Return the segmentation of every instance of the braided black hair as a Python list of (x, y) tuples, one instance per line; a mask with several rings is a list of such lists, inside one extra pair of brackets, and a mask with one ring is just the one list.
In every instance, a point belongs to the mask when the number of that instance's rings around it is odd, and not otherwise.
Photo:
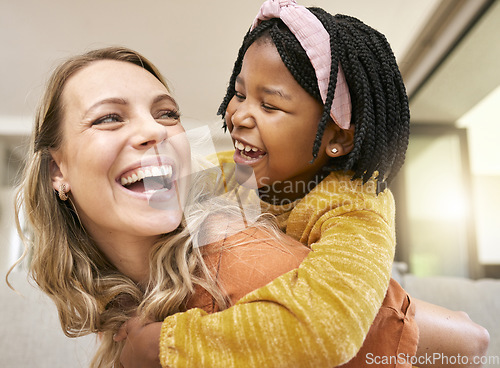
[[(352, 179), (361, 178), (365, 182), (378, 171), (379, 189), (394, 178), (404, 162), (409, 136), (409, 122), (410, 116), (406, 90), (392, 50), (384, 35), (355, 18), (344, 15), (332, 15), (319, 8), (308, 8), (321, 22), (329, 34), (332, 59), (328, 90), (323, 112), (313, 146), (313, 158), (317, 157), (326, 125), (331, 119), (329, 115), (335, 91), (339, 61), (344, 72), (350, 92), (352, 104), (352, 113), (351, 124), (355, 126), (354, 147), (350, 154), (330, 159), (329, 166), (324, 168), (327, 172), (335, 170), (349, 170), (354, 172)], [(277, 49), (283, 62), (298, 83), (314, 98), (323, 104), (320, 94), (315, 72), (306, 53), (299, 42), (280, 19), (272, 19), (261, 22), (254, 30), (247, 32), (238, 54), (224, 99), (219, 108), (218, 115), (224, 116), (228, 105), (235, 93), (235, 81), (241, 70), (244, 55), (251, 44), (260, 39), (270, 39)], [(224, 121), (224, 128), (228, 127)]]

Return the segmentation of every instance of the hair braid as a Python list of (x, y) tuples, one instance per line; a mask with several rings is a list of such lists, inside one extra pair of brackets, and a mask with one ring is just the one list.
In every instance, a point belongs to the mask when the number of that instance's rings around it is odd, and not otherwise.
[(349, 52), (344, 52), (341, 56), (341, 63), (344, 67), (347, 81), (352, 80), (354, 85), (350, 86), (351, 100), (353, 105), (354, 111), (351, 122), (355, 126), (356, 132), (354, 140), (354, 148), (352, 152), (346, 156), (347, 161), (343, 166), (341, 162), (335, 164), (343, 168), (354, 170), (354, 178), (362, 177), (365, 172), (367, 158), (362, 156), (362, 152), (372, 147), (371, 127), (369, 122), (374, 121), (373, 109), (373, 101), (371, 97), (371, 90), (369, 80), (366, 69), (363, 66), (361, 53), (363, 49), (363, 43), (356, 36), (357, 34), (353, 26), (348, 23), (342, 23), (340, 28), (341, 38), (343, 41), (341, 46), (345, 50), (352, 50)]
[[(325, 100), (323, 113), (319, 124), (313, 147), (313, 158), (316, 158), (321, 146), (324, 131), (328, 122), (331, 121), (330, 113), (335, 93), (337, 81), (339, 61), (338, 56), (338, 46), (336, 40), (337, 37), (334, 37), (337, 33), (336, 23), (328, 22), (327, 16), (330, 15), (321, 9), (318, 9), (317, 17), (330, 35), (331, 64), (328, 88)], [(317, 81), (315, 78), (314, 82), (317, 86)]]
[[(374, 125), (370, 125), (370, 134), (368, 142), (369, 145), (367, 151), (374, 153), (366, 158), (366, 172), (372, 173), (378, 170), (381, 177), (383, 177), (384, 173), (379, 161), (377, 160), (373, 160), (373, 157), (380, 157), (385, 160), (387, 150), (386, 123), (387, 113), (386, 115), (387, 108), (384, 90), (385, 83), (383, 81), (383, 77), (380, 72), (382, 67), (378, 62), (376, 66), (369, 63), (371, 56), (368, 52), (368, 50), (363, 50), (362, 55), (362, 62), (367, 65), (367, 73), (371, 87), (371, 96), (374, 101), (373, 119), (377, 122), (377, 130)], [(369, 178), (365, 177), (366, 181)]]
[(354, 148), (351, 153), (341, 159), (334, 159), (334, 169), (354, 170), (354, 177), (362, 177), (365, 181), (378, 171), (379, 180), (390, 182), (403, 164), (409, 136), (409, 114), (408, 101), (402, 78), (392, 51), (384, 35), (352, 17), (341, 15), (337, 15), (331, 18), (340, 26), (336, 37), (339, 44), (339, 58), (349, 85), (353, 107), (352, 122), (356, 130), (354, 144)]

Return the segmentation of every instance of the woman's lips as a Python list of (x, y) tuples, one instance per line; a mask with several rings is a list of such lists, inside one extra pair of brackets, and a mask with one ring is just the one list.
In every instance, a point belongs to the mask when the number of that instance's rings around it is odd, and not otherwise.
[(157, 178), (161, 177), (170, 178), (172, 177), (173, 170), (171, 165), (162, 165), (160, 166), (149, 166), (137, 168), (129, 171), (121, 176), (120, 179), (121, 185), (126, 186), (130, 185), (139, 181), (150, 178)]
[(144, 201), (149, 204), (150, 207), (163, 210), (176, 210), (180, 208), (178, 192), (178, 184), (176, 180), (172, 180), (167, 183), (163, 182), (164, 183), (146, 183), (146, 185), (141, 181), (128, 188), (117, 183), (120, 189), (129, 197)]
[[(169, 163), (163, 163), (159, 158), (149, 158), (148, 161), (144, 161), (144, 165), (128, 170), (117, 178), (117, 183), (130, 194), (134, 197), (150, 201), (157, 201), (162, 202), (170, 200), (176, 194), (175, 185), (176, 181), (175, 168)], [(150, 164), (154, 162), (157, 164)]]

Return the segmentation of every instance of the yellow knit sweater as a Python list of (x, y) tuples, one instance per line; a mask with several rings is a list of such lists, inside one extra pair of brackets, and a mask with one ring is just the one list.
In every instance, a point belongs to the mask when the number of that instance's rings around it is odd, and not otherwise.
[[(360, 180), (350, 181), (350, 175), (338, 172), (332, 173), (302, 199), (287, 207), (266, 205), (265, 210), (275, 214), (287, 234), (310, 246), (313, 250), (297, 269), (284, 274), (267, 285), (248, 294), (227, 310), (212, 315), (195, 308), (169, 317), (163, 322), (160, 343), (160, 360), (163, 367), (209, 367), (213, 368), (240, 367), (312, 367), (316, 368), (337, 366), (349, 361), (359, 350), (381, 305), (388, 286), (395, 247), (394, 204), (392, 194), (387, 190), (377, 196), (375, 192), (376, 182), (370, 181), (363, 186)], [(226, 152), (219, 157), (224, 163), (232, 160)]]

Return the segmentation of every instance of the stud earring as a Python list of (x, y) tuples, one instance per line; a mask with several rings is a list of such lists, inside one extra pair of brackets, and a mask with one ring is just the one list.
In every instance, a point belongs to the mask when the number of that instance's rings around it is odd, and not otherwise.
[(336, 148), (332, 148), (331, 151), (333, 154), (337, 154), (338, 153), (338, 149)]
[(61, 184), (59, 188), (58, 193), (59, 198), (63, 201), (65, 201), (69, 198), (68, 197), (66, 194), (66, 188), (65, 184)]

